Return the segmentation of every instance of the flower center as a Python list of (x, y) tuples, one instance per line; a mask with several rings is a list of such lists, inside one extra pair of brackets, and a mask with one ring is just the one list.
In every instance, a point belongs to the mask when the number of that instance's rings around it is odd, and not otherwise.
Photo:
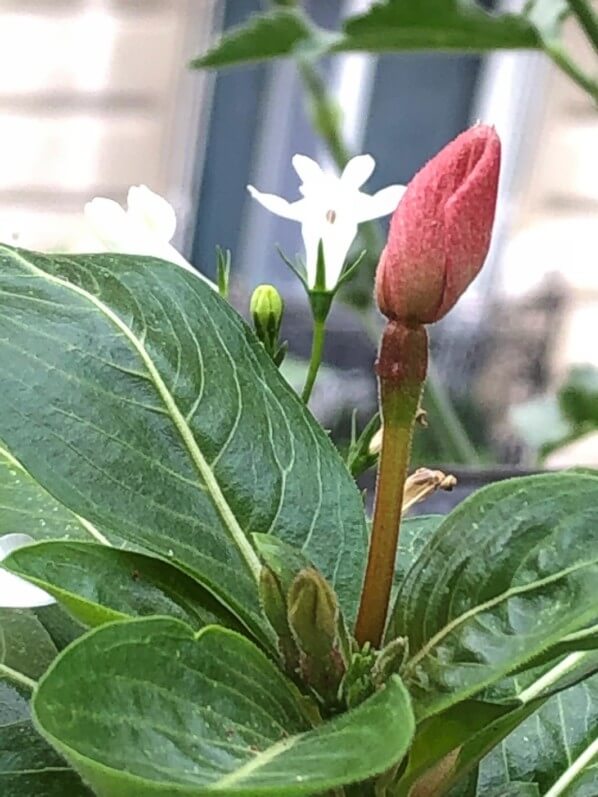
[(331, 209), (326, 212), (325, 218), (328, 223), (333, 224), (336, 220), (337, 215), (336, 213), (333, 209)]

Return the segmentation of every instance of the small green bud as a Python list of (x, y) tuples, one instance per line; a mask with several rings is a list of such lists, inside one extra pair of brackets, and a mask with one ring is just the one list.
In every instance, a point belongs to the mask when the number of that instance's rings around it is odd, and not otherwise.
[(304, 568), (297, 575), (290, 586), (287, 598), (289, 625), (299, 652), (299, 667), (298, 672), (305, 684), (310, 687), (328, 707), (338, 706), (339, 688), (346, 669), (338, 638), (339, 608), (335, 593), (323, 576), (314, 568)]
[(286, 602), (279, 583), (273, 572), (268, 567), (262, 567), (259, 579), (259, 592), (260, 600), (265, 614), (278, 636), (290, 635), (290, 631), (287, 619), (287, 613)]
[(284, 310), (284, 302), (278, 291), (272, 285), (262, 284), (255, 289), (250, 300), (250, 311), (257, 336), (262, 342), (269, 353), (273, 353), (278, 345), (278, 338)]
[(259, 583), (259, 593), (261, 605), (268, 620), (276, 633), (279, 651), (286, 670), (290, 673), (296, 672), (299, 660), (299, 652), (293, 638), (287, 619), (287, 607), (284, 592), (276, 575), (270, 568), (263, 566), (260, 572)]
[(299, 647), (303, 652), (318, 657), (328, 655), (337, 641), (338, 604), (336, 596), (332, 588), (319, 572), (312, 568), (306, 568), (298, 573), (290, 587), (287, 600), (288, 606), (288, 622)]

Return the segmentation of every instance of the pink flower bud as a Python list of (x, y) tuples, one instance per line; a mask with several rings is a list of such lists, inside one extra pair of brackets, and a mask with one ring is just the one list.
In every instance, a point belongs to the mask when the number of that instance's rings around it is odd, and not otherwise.
[(411, 324), (431, 323), (439, 320), (451, 309), (482, 267), (489, 248), (495, 211), (500, 165), (500, 141), (494, 129), (484, 125), (477, 125), (458, 136), (420, 170), (409, 184), (392, 218), (387, 244), (381, 255), (376, 277), (376, 297), (381, 311), (389, 318)]

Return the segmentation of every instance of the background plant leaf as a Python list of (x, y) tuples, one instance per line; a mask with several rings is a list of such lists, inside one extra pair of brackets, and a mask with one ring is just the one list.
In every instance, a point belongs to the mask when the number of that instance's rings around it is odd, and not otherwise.
[(272, 58), (289, 56), (300, 46), (304, 47), (313, 46), (318, 37), (317, 30), (302, 13), (296, 10), (278, 8), (266, 13), (252, 15), (247, 22), (226, 32), (215, 45), (204, 55), (192, 61), (191, 66), (196, 68), (205, 67), (222, 67), (243, 64)]
[(447, 517), (403, 580), (390, 626), (390, 636), (408, 636), (410, 656), (404, 671), (415, 701), (416, 714), (422, 719), (477, 693), (516, 670), (569, 635), (596, 622), (595, 586), (598, 578), (598, 480), (581, 474), (561, 473), (506, 481), (487, 487), (468, 499)]
[(29, 546), (14, 551), (3, 563), (8, 570), (27, 579), (49, 592), (77, 618), (90, 627), (119, 619), (152, 615), (164, 615), (176, 617), (197, 629), (213, 623), (240, 629), (239, 623), (195, 580), (177, 568), (163, 561), (141, 554), (86, 542), (71, 542), (52, 541)]
[(344, 36), (334, 49), (339, 50), (365, 50), (373, 52), (422, 49), (479, 51), (506, 48), (536, 48), (540, 46), (540, 39), (534, 26), (522, 15), (509, 13), (495, 14), (486, 11), (474, 0), (393, 0), (375, 4), (363, 14), (348, 18), (344, 25)]
[[(62, 653), (40, 683), (34, 701), (34, 714), (43, 734), (58, 748), (99, 794), (114, 797), (157, 795), (197, 795), (215, 792), (230, 795), (297, 795), (317, 793), (382, 772), (402, 758), (412, 738), (413, 720), (407, 692), (396, 675), (385, 687), (354, 710), (310, 730), (298, 692), (262, 652), (244, 637), (219, 627), (206, 628), (195, 636), (188, 627), (178, 621), (156, 618), (108, 624), (87, 634)], [(142, 723), (137, 713), (140, 701), (145, 705)]]
[(70, 510), (92, 522), (108, 540), (117, 539), (170, 561), (198, 580), (263, 640), (267, 634), (257, 597), (256, 576), (259, 564), (248, 538), (255, 531), (271, 533), (302, 549), (332, 583), (349, 618), (355, 614), (366, 546), (365, 520), (360, 496), (334, 446), (293, 393), (242, 320), (210, 287), (180, 267), (150, 258), (114, 255), (48, 256), (3, 247), (0, 262), (0, 366), (4, 377), (0, 398), (0, 436), (35, 479)]

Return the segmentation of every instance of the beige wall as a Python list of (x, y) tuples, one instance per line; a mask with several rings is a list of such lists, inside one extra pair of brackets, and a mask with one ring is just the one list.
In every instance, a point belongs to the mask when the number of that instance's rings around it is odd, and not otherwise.
[[(502, 263), (502, 282), (507, 295), (518, 296), (535, 289), (550, 275), (558, 275), (569, 296), (563, 327), (554, 351), (555, 380), (559, 379), (571, 363), (592, 362), (598, 365), (598, 189), (598, 112), (589, 97), (558, 69), (551, 65), (543, 99), (543, 108), (540, 123), (534, 131), (522, 131), (521, 135), (534, 135), (528, 162), (521, 164), (523, 186), (514, 218), (514, 224)], [(566, 28), (566, 48), (589, 75), (598, 75), (598, 60), (577, 26), (571, 22)]]
[(214, 0), (2, 0), (0, 7), (0, 239), (35, 248), (64, 248), (77, 236), (83, 203), (95, 195), (106, 195), (122, 201), (130, 184), (144, 183), (172, 199), (185, 215), (191, 196), (191, 177), (201, 121), (202, 101), (209, 77), (186, 70), (188, 59), (206, 45), (212, 20)]

